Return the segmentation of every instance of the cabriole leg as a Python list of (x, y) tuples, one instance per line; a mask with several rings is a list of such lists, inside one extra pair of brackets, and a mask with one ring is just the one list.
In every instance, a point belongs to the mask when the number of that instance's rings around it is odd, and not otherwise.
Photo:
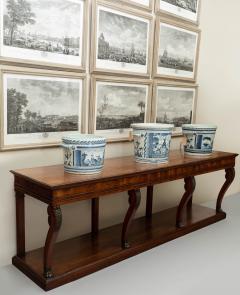
[(178, 207), (177, 214), (176, 223), (176, 227), (183, 227), (183, 220), (182, 222), (183, 216), (183, 212), (187, 205), (190, 206), (191, 206), (192, 199), (194, 191), (196, 186), (196, 182), (194, 176), (191, 176), (184, 179), (185, 183), (184, 189), (185, 187), (185, 192)]
[(131, 223), (140, 204), (141, 198), (141, 194), (140, 189), (136, 190), (132, 190), (128, 192), (129, 196), (129, 208), (125, 217), (122, 230), (122, 235), (121, 240), (123, 250), (124, 249), (131, 247), (130, 246), (128, 242), (128, 234)]
[(48, 216), (49, 229), (46, 240), (45, 244), (44, 253), (44, 276), (46, 279), (50, 279), (54, 276), (52, 270), (52, 262), (54, 245), (56, 241), (58, 233), (60, 229), (62, 222), (62, 215), (61, 210), (59, 206), (55, 206), (49, 205), (48, 208)]
[(222, 202), (225, 195), (228, 189), (232, 183), (235, 177), (235, 169), (233, 168), (229, 168), (225, 170), (225, 178), (226, 180), (222, 187), (218, 196), (216, 208), (216, 210), (218, 213), (223, 212), (222, 207)]

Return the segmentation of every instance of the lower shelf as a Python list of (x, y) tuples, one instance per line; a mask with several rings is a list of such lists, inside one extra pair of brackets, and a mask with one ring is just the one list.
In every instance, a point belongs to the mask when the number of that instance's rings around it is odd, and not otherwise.
[(129, 236), (130, 248), (123, 250), (121, 247), (121, 224), (99, 231), (98, 235), (94, 237), (90, 234), (88, 234), (72, 239), (60, 242), (55, 245), (53, 267), (54, 278), (46, 280), (43, 276), (43, 248), (26, 253), (25, 257), (13, 256), (13, 264), (42, 288), (47, 291), (77, 279), (94, 272), (159, 245), (209, 225), (226, 218), (226, 214), (223, 212), (217, 214), (215, 210), (201, 206), (193, 205), (192, 211), (185, 214), (185, 227), (179, 229), (175, 227), (176, 212), (177, 208), (172, 208), (153, 215), (152, 218), (139, 218), (134, 221), (131, 227), (131, 231)]

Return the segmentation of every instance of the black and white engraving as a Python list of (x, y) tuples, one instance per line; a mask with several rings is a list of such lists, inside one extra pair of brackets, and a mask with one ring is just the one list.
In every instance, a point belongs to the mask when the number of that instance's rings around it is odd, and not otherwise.
[(96, 101), (96, 130), (110, 130), (117, 129), (119, 130), (128, 129), (132, 123), (143, 123), (145, 120), (145, 116), (147, 105), (148, 90), (148, 86), (135, 85), (118, 83), (97, 82)]
[(79, 131), (79, 111), (81, 86), (79, 81), (77, 80), (61, 78), (50, 78), (9, 74), (4, 77), (5, 91), (5, 98), (4, 96), (7, 114), (7, 135), (15, 135), (39, 133), (46, 137), (48, 133), (54, 132)]
[(189, 124), (192, 122), (193, 114), (194, 103), (195, 93), (195, 89), (187, 88), (167, 87), (159, 86), (157, 89), (157, 98), (156, 123), (164, 123), (173, 124), (176, 128), (180, 127), (184, 124)]
[(3, 22), (1, 55), (6, 57), (21, 58), (32, 60), (43, 61), (54, 63), (81, 65), (82, 44), (83, 10), (83, 0), (3, 0), (2, 6), (3, 10)]
[(126, 14), (113, 10), (99, 7), (98, 14), (97, 47), (97, 58), (96, 67), (114, 70), (118, 70), (147, 72), (148, 52), (148, 39), (149, 21), (135, 16)]
[(181, 76), (189, 78), (193, 78), (194, 76), (195, 65), (197, 44), (198, 35), (194, 32), (185, 30), (180, 28), (162, 23), (160, 26), (160, 45), (158, 65), (158, 73), (160, 74), (177, 76)]
[(149, 7), (150, 3), (150, 0), (130, 0), (133, 2), (137, 4), (143, 5)]
[(164, 10), (168, 12), (195, 22), (197, 21), (198, 14), (199, 0), (157, 0), (160, 1), (160, 6), (161, 10)]
[(192, 12), (196, 13), (197, 11), (198, 0), (163, 0), (161, 1), (166, 2), (170, 4), (186, 10), (188, 10)]

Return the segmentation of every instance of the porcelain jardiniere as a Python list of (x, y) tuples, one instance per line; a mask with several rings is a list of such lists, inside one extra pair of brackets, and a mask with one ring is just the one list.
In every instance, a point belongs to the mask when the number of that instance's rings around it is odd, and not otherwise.
[(217, 128), (218, 127), (214, 125), (196, 124), (186, 124), (182, 126), (183, 134), (186, 136), (187, 142), (184, 148), (185, 154), (190, 155), (211, 155), (211, 154), (213, 150), (213, 145), (216, 132)]
[(102, 170), (104, 163), (104, 158), (106, 142), (106, 139), (102, 137), (88, 134), (72, 134), (74, 135), (69, 135), (62, 138), (63, 143), (64, 155), (64, 167), (65, 171), (69, 173), (82, 174), (89, 174), (98, 173)]
[(137, 162), (148, 163), (163, 163), (168, 161), (170, 146), (172, 132), (174, 125), (166, 124), (141, 123), (140, 123), (138, 124), (132, 124), (134, 141), (135, 158)]

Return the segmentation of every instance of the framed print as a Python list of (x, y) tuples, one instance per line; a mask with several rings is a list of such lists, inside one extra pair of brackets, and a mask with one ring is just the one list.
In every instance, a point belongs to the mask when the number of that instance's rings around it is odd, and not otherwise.
[(155, 57), (154, 60), (154, 74), (156, 77), (171, 78), (186, 80), (195, 81), (196, 77), (198, 57), (199, 50), (200, 30), (187, 27), (180, 24), (158, 20), (156, 32)]
[(200, 0), (156, 0), (156, 10), (159, 11), (159, 10), (163, 12), (182, 19), (188, 21), (195, 23), (198, 23), (199, 18), (200, 6)]
[(182, 124), (190, 124), (195, 122), (195, 118), (197, 95), (197, 86), (182, 84), (169, 85), (162, 83), (155, 83), (154, 88), (154, 100), (153, 105), (155, 106), (153, 109), (153, 121), (157, 123), (161, 123), (172, 124), (175, 126), (174, 130), (174, 134), (178, 135), (182, 134)]
[(50, 74), (42, 74), (28, 72), (9, 70), (1, 70), (2, 96), (2, 103), (1, 122), (2, 128), (1, 149), (12, 149), (45, 146), (56, 146), (61, 142), (61, 138), (68, 133), (74, 133), (83, 130), (82, 109), (85, 85), (83, 76), (78, 76)]
[(1, 3), (1, 33), (0, 52), (1, 60), (11, 62), (16, 62), (37, 65), (42, 67), (51, 66), (55, 67), (83, 69), (85, 65), (84, 63), (85, 47), (86, 23), (85, 19), (87, 6), (84, 0), (26, 0), (22, 1), (16, 0), (3, 0)]
[(92, 84), (90, 114), (92, 124), (90, 126), (90, 132), (105, 136), (108, 140), (113, 141), (129, 140), (130, 136), (131, 126), (132, 123), (141, 123), (150, 121), (152, 85), (150, 80), (109, 78), (103, 77), (94, 77), (92, 80)]
[(101, 1), (97, 1), (93, 14), (93, 24), (94, 32), (92, 35), (92, 72), (112, 73), (134, 75), (139, 76), (149, 76), (151, 71), (152, 47), (152, 16), (138, 12), (129, 8), (125, 10), (120, 6), (112, 6)]
[(153, 7), (154, 0), (120, 0), (124, 3), (130, 5), (134, 6), (132, 7), (140, 8), (150, 11), (152, 11)]

